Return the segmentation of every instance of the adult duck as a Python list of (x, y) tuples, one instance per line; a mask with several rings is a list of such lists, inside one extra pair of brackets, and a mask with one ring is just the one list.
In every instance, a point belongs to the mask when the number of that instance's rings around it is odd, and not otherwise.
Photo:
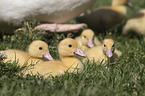
[(0, 31), (5, 33), (7, 32), (10, 34), (9, 30), (13, 29), (15, 27), (19, 27), (17, 26), (21, 25), (22, 21), (33, 18), (38, 21), (41, 22), (61, 23), (65, 23), (71, 20), (76, 17), (82, 12), (86, 10), (93, 5), (96, 0), (0, 0)]

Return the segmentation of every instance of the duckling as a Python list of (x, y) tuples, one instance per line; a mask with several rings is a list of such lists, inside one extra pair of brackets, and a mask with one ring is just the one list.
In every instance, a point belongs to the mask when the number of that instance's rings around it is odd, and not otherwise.
[(94, 40), (92, 41), (94, 41), (94, 45), (97, 46), (101, 45), (101, 43), (97, 37), (98, 36), (94, 36)]
[(113, 0), (112, 2), (112, 6), (110, 7), (102, 7), (97, 9), (91, 13), (89, 14), (85, 14), (87, 15), (81, 16), (76, 18), (76, 21), (80, 23), (85, 23), (89, 26), (88, 27), (94, 30), (97, 30), (97, 32), (103, 32), (111, 28), (115, 25), (120, 22), (125, 18), (127, 11), (127, 9), (125, 5), (127, 5), (131, 7), (132, 7), (132, 4), (128, 1), (130, 0)]
[(83, 52), (84, 52), (89, 48), (94, 47), (93, 39), (94, 35), (94, 33), (91, 29), (87, 29), (83, 31), (80, 36), (76, 37), (75, 39), (78, 44), (78, 45)]
[(44, 41), (38, 40), (33, 41), (31, 44), (30, 44), (28, 48), (28, 52), (23, 51), (14, 49), (11, 49), (3, 51), (3, 52), (7, 53), (8, 58), (3, 61), (5, 62), (10, 61), (12, 62), (16, 60), (16, 62), (18, 62), (20, 66), (23, 66), (26, 62), (27, 64), (27, 66), (31, 64), (31, 63), (34, 64), (39, 62), (39, 63), (44, 61), (43, 58), (43, 57), (48, 59), (49, 60), (53, 60), (53, 59), (50, 54), (49, 51), (48, 46)]
[(123, 33), (122, 31), (123, 34), (128, 34), (130, 32), (134, 32), (138, 34), (139, 35), (145, 35), (145, 26), (144, 28), (145, 24), (145, 9), (141, 10), (135, 14), (128, 20), (123, 29)]
[[(103, 65), (109, 58), (110, 62), (112, 62), (116, 59), (120, 57), (122, 54), (123, 53), (118, 50), (115, 51), (115, 47), (114, 40), (110, 39), (106, 39), (104, 40), (102, 45), (91, 48), (90, 49), (86, 51), (86, 54), (88, 58), (92, 63), (94, 59), (95, 63), (96, 62), (98, 61), (103, 63)], [(86, 58), (83, 60), (85, 61), (88, 59)], [(100, 63), (96, 63), (97, 65)], [(103, 59), (103, 62), (102, 61)]]
[(75, 68), (82, 70), (83, 70), (83, 65), (81, 61), (77, 58), (75, 56), (76, 54), (82, 56), (86, 57), (86, 54), (82, 52), (83, 51), (79, 49), (77, 43), (74, 39), (68, 38), (67, 38), (63, 40), (59, 43), (58, 48), (59, 56), (60, 54), (61, 61), (56, 60), (52, 61), (48, 61), (40, 63), (35, 65), (33, 69), (28, 70), (27, 69), (25, 74), (32, 73), (32, 74), (36, 74), (38, 73), (42, 75), (45, 75), (46, 79), (50, 74), (53, 76), (60, 75), (64, 74), (65, 71), (72, 72), (76, 72)]
[(83, 12), (93, 5), (96, 0), (70, 0), (72, 1), (64, 0), (27, 0), (10, 0), (4, 1), (6, 0), (0, 0), (0, 28), (2, 32), (4, 29), (4, 33), (10, 34), (11, 31), (12, 34), (12, 30), (15, 28), (13, 27), (19, 27), (20, 24), (21, 26), (22, 21), (34, 18), (36, 21), (43, 22), (60, 23), (65, 23), (71, 20), (77, 16), (82, 12)]
[[(90, 29), (85, 29), (81, 34), (81, 35), (75, 38), (76, 42), (77, 42), (80, 49), (84, 52), (90, 48), (94, 47), (96, 45), (100, 45), (101, 44), (97, 37), (95, 36), (94, 35), (94, 31), (93, 31)], [(94, 41), (93, 39), (94, 37)], [(95, 41), (95, 45), (94, 43)]]

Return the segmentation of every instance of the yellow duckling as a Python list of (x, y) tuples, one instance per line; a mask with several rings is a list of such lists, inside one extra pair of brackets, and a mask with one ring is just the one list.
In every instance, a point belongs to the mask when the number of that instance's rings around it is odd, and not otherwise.
[(90, 28), (101, 32), (102, 31), (107, 31), (105, 30), (109, 29), (121, 21), (123, 20), (126, 15), (127, 11), (127, 9), (125, 5), (127, 5), (131, 7), (132, 7), (131, 2), (130, 4), (129, 0), (113, 0), (112, 2), (112, 6), (110, 7), (102, 7), (97, 9), (91, 13), (83, 16), (81, 16), (77, 18), (76, 19), (77, 22), (82, 23), (86, 23), (88, 26)]
[[(104, 40), (102, 45), (91, 48), (90, 49), (86, 51), (86, 54), (88, 58), (92, 63), (94, 59), (95, 62), (97, 62), (97, 61), (104, 63), (109, 59), (111, 63), (112, 62), (116, 59), (122, 55), (122, 52), (118, 51), (120, 50), (115, 50), (115, 45), (113, 40), (111, 39), (106, 39)], [(86, 58), (83, 60), (85, 61), (88, 59)], [(105, 60), (102, 62), (103, 58)]]
[(126, 34), (130, 32), (135, 32), (140, 35), (145, 35), (145, 9), (141, 10), (134, 15), (128, 20), (123, 29), (123, 34)]
[[(81, 35), (75, 38), (76, 41), (77, 41), (79, 48), (84, 52), (90, 48), (94, 47), (93, 38), (94, 38), (94, 32), (91, 29), (86, 29), (86, 30), (84, 30), (81, 34)], [(100, 44), (99, 40), (97, 39), (97, 37), (95, 37), (95, 40), (96, 42), (95, 42), (96, 44)], [(98, 41), (97, 41), (98, 40)]]
[(94, 39), (93, 42), (94, 40), (94, 45), (97, 46), (101, 45), (101, 43), (97, 37), (95, 36), (94, 35)]
[(3, 61), (6, 62), (11, 60), (11, 62), (12, 62), (16, 60), (16, 63), (18, 60), (19, 65), (22, 66), (25, 64), (23, 63), (28, 63), (27, 66), (32, 63), (33, 64), (37, 63), (35, 62), (39, 62), (39, 63), (43, 61), (44, 61), (43, 58), (43, 57), (48, 59), (49, 60), (53, 60), (53, 59), (50, 54), (49, 51), (48, 46), (44, 41), (38, 40), (33, 41), (31, 44), (30, 44), (28, 48), (28, 52), (23, 51), (14, 49), (5, 50), (4, 52), (7, 53), (8, 58)]
[(61, 60), (62, 61), (48, 61), (37, 64), (34, 67), (34, 69), (28, 70), (27, 69), (25, 74), (31, 73), (34, 74), (40, 73), (41, 75), (45, 75), (45, 77), (47, 77), (51, 74), (53, 76), (65, 74), (63, 73), (68, 70), (68, 72), (73, 72), (77, 71), (73, 69), (79, 68), (77, 69), (83, 70), (83, 65), (81, 61), (77, 58), (75, 56), (76, 54), (81, 56), (85, 56), (86, 58), (86, 56), (78, 47), (77, 43), (74, 39), (68, 38), (67, 38), (63, 40), (59, 43), (58, 49)]

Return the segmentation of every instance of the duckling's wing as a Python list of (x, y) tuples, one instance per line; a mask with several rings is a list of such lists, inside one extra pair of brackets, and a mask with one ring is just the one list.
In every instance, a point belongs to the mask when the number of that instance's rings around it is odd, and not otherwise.
[(21, 66), (23, 66), (25, 62), (26, 62), (29, 57), (28, 53), (24, 52), (25, 51), (15, 50), (5, 50), (4, 53), (5, 51), (8, 55), (8, 58), (3, 61), (5, 62), (9, 61), (14, 62), (14, 61), (19, 62), (17, 63)]
[(48, 76), (51, 75), (53, 76), (65, 74), (64, 73), (65, 70), (66, 72), (67, 68), (63, 66), (62, 67), (63, 63), (59, 61), (48, 61), (46, 62), (40, 63), (34, 66), (34, 69), (30, 70), (33, 74), (35, 74), (39, 73), (39, 74)]

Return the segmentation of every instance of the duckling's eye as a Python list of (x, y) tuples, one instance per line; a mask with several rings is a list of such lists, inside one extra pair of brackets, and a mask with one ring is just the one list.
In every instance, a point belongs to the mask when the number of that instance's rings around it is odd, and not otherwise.
[(112, 46), (113, 47), (115, 47), (114, 43)]
[(104, 46), (105, 47), (106, 47), (105, 43)]
[(39, 50), (42, 50), (44, 48), (40, 47), (39, 46)]
[(71, 43), (70, 45), (69, 43), (68, 47), (72, 47)]
[(86, 38), (86, 36), (83, 37)]

